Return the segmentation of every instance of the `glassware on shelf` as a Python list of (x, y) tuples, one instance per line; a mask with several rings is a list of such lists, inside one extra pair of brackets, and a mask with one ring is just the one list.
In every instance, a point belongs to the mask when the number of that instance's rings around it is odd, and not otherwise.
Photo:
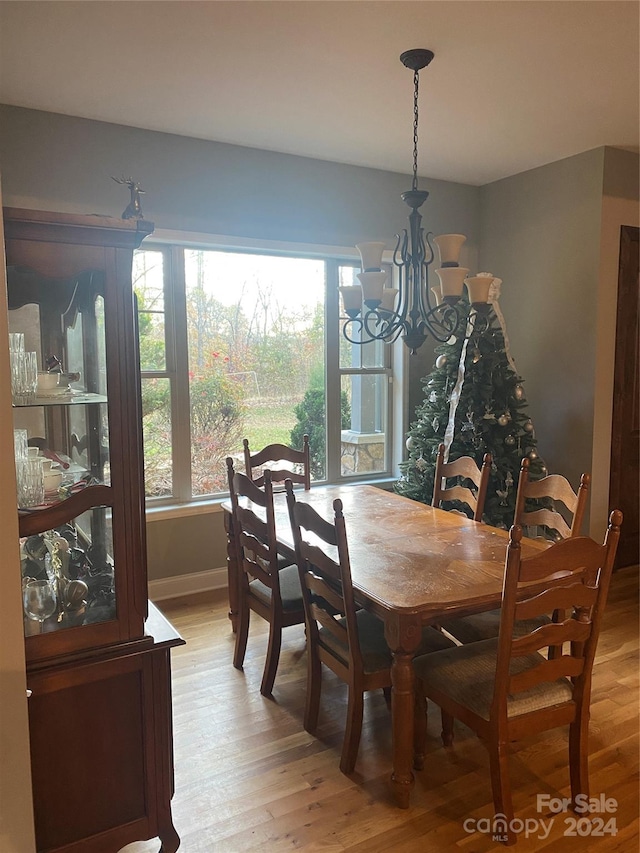
[(12, 396), (12, 402), (15, 403), (21, 402), (22, 397), (23, 381), (24, 351), (16, 350), (10, 350), (10, 357), (11, 388)]
[(43, 631), (44, 621), (55, 613), (57, 605), (56, 593), (49, 580), (33, 580), (26, 583), (23, 590), (23, 602), (25, 612), (29, 619), (39, 622), (41, 634)]
[(14, 454), (17, 468), (19, 462), (26, 458), (28, 454), (28, 434), (26, 429), (14, 429)]
[(26, 456), (17, 467), (17, 480), (18, 506), (24, 508), (41, 505), (44, 501), (44, 472), (42, 462), (42, 457), (34, 456)]
[(36, 393), (38, 385), (38, 372), (36, 352), (24, 352), (24, 388), (23, 392), (26, 402), (32, 401)]
[(24, 333), (9, 333), (9, 346), (10, 352), (24, 352)]
[(21, 404), (32, 402), (36, 394), (38, 378), (37, 361), (36, 351), (25, 352), (24, 350), (12, 349), (10, 353), (11, 386), (12, 392), (12, 400), (14, 404)]

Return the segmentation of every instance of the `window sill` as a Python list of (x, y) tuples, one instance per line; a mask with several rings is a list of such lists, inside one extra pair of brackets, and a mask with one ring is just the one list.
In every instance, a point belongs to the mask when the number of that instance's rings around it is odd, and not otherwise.
[[(147, 523), (169, 520), (175, 518), (218, 513), (223, 512), (221, 504), (228, 500), (228, 496), (222, 496), (205, 500), (171, 504), (147, 505), (146, 512), (146, 519)], [(392, 490), (397, 478), (386, 477), (381, 479), (370, 479), (354, 481), (351, 485), (372, 485), (388, 491)], [(341, 485), (349, 485), (350, 481), (341, 481)]]
[(219, 513), (223, 511), (221, 505), (225, 499), (224, 497), (199, 501), (195, 501), (184, 503), (153, 505), (146, 507), (146, 519), (147, 523), (170, 520), (171, 519), (192, 516)]

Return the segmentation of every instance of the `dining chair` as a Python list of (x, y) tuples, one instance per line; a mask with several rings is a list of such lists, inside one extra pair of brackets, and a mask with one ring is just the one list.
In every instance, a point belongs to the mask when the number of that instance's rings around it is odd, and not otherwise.
[(249, 630), (250, 612), (254, 612), (269, 623), (269, 635), (265, 665), (260, 690), (263, 696), (271, 696), (279, 660), (283, 628), (304, 623), (305, 617), (297, 565), (279, 566), (271, 476), (268, 470), (264, 472), (264, 488), (260, 488), (245, 475), (235, 471), (233, 459), (229, 456), (226, 461), (227, 465), (236, 553), (239, 564), (238, 623), (236, 635), (233, 664), (238, 670), (243, 668)]
[[(485, 454), (481, 468), (476, 464), (475, 460), (468, 456), (463, 456), (451, 462), (444, 462), (445, 444), (440, 444), (437, 452), (432, 503), (433, 507), (440, 507), (442, 503), (452, 501), (466, 503), (473, 513), (473, 519), (481, 522), (491, 468), (492, 458), (490, 453)], [(475, 493), (469, 486), (463, 486), (461, 481), (470, 480), (475, 487)], [(456, 483), (449, 486), (446, 485), (446, 480), (456, 478)]]
[[(582, 474), (579, 488), (576, 495), (569, 482), (562, 475), (553, 474), (536, 481), (529, 481), (529, 459), (525, 457), (521, 463), (515, 509), (514, 524), (519, 524), (528, 531), (534, 526), (543, 525), (554, 530), (556, 537), (564, 539), (579, 535), (586, 506), (590, 478), (590, 474)], [(500, 622), (500, 610), (492, 610), (486, 612), (441, 622), (441, 627), (463, 644), (498, 637)], [(551, 619), (547, 616), (515, 626), (516, 633), (532, 629)], [(549, 506), (525, 511), (527, 499), (546, 502)], [(573, 515), (570, 527), (557, 504), (564, 504), (566, 516)]]
[[(340, 762), (340, 770), (347, 775), (354, 770), (362, 731), (364, 696), (365, 691), (391, 688), (391, 653), (385, 639), (383, 622), (372, 614), (356, 607), (342, 500), (333, 501), (334, 518), (332, 523), (321, 517), (310, 505), (296, 499), (291, 480), (286, 480), (285, 487), (306, 618), (307, 648), (307, 688), (303, 727), (312, 734), (317, 730), (322, 684), (322, 663), (348, 685), (347, 721)], [(454, 644), (432, 627), (423, 628), (420, 652), (425, 654)], [(426, 731), (426, 718), (417, 722), (416, 745), (419, 750)]]
[[(572, 799), (575, 805), (579, 794), (589, 797), (588, 762), (588, 725), (593, 662), (623, 515), (616, 509), (611, 514), (603, 546), (587, 537), (571, 537), (530, 558), (521, 559), (522, 527), (516, 524), (511, 528), (505, 567), (499, 637), (415, 658), (414, 669), (427, 699), (432, 699), (442, 709), (443, 741), (446, 747), (452, 744), (454, 717), (479, 734), (488, 749), (495, 814), (505, 816), (505, 843), (512, 844), (518, 839), (512, 829), (513, 811), (508, 764), (508, 742), (569, 723), (569, 763)], [(569, 612), (567, 618), (514, 637), (514, 624), (551, 611)], [(541, 649), (559, 647), (563, 653), (550, 660), (541, 653)]]
[[(525, 457), (522, 461), (519, 477), (514, 519), (514, 523), (526, 528), (542, 526), (554, 531), (556, 538), (566, 539), (580, 534), (588, 496), (590, 477), (589, 473), (582, 473), (577, 494), (566, 478), (557, 474), (552, 474), (535, 481), (529, 479), (529, 459)], [(528, 501), (538, 502), (536, 506), (527, 505)], [(570, 523), (566, 522), (570, 516)]]
[[(272, 483), (283, 483), (288, 477), (293, 483), (302, 484), (305, 490), (311, 489), (311, 478), (309, 437), (306, 433), (303, 437), (303, 445), (301, 450), (295, 449), (283, 444), (275, 443), (266, 446), (259, 451), (252, 454), (249, 447), (248, 439), (243, 439), (245, 474), (257, 485), (261, 487), (264, 483), (264, 464), (272, 462), (278, 463), (278, 468), (270, 467)], [(289, 467), (283, 468), (279, 467), (282, 462), (289, 463)]]

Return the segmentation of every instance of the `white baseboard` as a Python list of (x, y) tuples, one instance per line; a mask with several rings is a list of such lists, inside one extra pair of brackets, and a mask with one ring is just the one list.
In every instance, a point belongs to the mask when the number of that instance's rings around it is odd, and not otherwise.
[(179, 597), (195, 593), (226, 588), (228, 584), (228, 575), (226, 567), (191, 573), (148, 581), (148, 594), (150, 599), (155, 602), (160, 600)]

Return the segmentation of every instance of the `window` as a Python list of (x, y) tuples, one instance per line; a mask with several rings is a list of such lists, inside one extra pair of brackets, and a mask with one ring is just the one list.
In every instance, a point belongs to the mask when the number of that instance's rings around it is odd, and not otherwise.
[(355, 346), (344, 339), (339, 318), (338, 285), (352, 283), (357, 272), (356, 264), (335, 258), (233, 251), (201, 247), (152, 244), (134, 253), (134, 286), (137, 298), (142, 391), (146, 494), (150, 498), (184, 502), (227, 492), (225, 457), (232, 456), (242, 464), (242, 439), (246, 437), (254, 451), (274, 441), (300, 447), (304, 432), (310, 435), (313, 481), (338, 481), (345, 478), (380, 477), (390, 474), (391, 353), (381, 342)]

